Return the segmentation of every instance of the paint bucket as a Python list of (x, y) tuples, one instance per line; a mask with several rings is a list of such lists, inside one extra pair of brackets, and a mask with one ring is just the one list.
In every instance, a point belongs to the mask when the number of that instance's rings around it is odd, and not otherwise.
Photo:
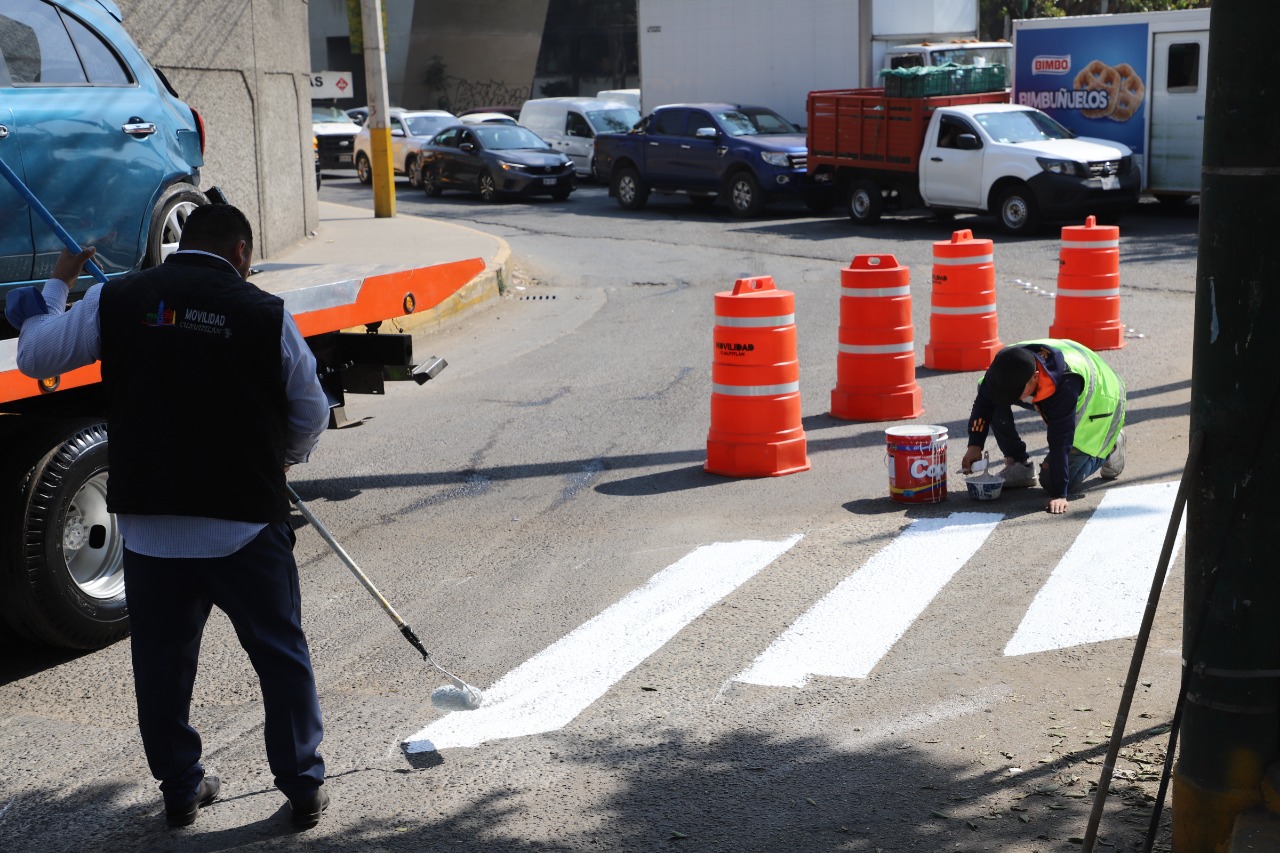
[(947, 496), (947, 428), (938, 426), (922, 425), (893, 427), (885, 429), (890, 498), (905, 503), (931, 503), (945, 500)]

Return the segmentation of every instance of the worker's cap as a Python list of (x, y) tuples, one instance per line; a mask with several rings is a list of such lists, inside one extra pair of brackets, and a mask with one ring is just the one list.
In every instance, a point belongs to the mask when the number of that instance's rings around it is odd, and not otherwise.
[(1031, 351), (1023, 347), (1007, 347), (996, 355), (984, 376), (983, 385), (991, 399), (998, 404), (1009, 405), (1018, 401), (1025, 387), (1036, 371), (1036, 358)]

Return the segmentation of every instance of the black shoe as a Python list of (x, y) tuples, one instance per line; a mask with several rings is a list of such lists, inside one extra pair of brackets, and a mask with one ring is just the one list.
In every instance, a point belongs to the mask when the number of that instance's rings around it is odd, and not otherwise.
[(288, 799), (292, 810), (291, 822), (294, 827), (303, 829), (313, 827), (319, 822), (321, 814), (328, 807), (330, 800), (329, 796), (322, 786), (309, 793)]
[(173, 828), (191, 825), (196, 819), (199, 809), (208, 805), (216, 799), (220, 790), (220, 780), (215, 776), (206, 775), (201, 782), (192, 801), (186, 805), (181, 807), (166, 808), (166, 822), (168, 827)]

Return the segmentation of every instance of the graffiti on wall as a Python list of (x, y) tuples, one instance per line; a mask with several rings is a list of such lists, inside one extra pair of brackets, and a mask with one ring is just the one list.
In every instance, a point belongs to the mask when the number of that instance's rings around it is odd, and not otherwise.
[(442, 108), (448, 109), (456, 113), (465, 110), (483, 106), (513, 105), (518, 106), (531, 97), (531, 86), (514, 86), (499, 80), (477, 81), (460, 78), (450, 75), (445, 77), (444, 95), (441, 100), (448, 103), (446, 107), (442, 102)]

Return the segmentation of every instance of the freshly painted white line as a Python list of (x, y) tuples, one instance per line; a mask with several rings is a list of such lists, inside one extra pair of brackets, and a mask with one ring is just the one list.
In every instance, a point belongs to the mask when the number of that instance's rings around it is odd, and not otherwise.
[(1004, 516), (998, 513), (953, 513), (947, 517), (914, 521), (904, 532), (808, 610), (780, 636), (735, 680), (770, 686), (801, 687), (814, 675), (864, 679), (957, 571), (972, 557)]
[[(1176, 496), (1177, 483), (1173, 482), (1110, 489), (1032, 603), (1003, 654), (1011, 656), (1028, 654), (1135, 635), (1140, 627), (1152, 581)], [(1175, 558), (1185, 530), (1185, 516), (1171, 555)]]
[(567, 724), (629, 672), (720, 599), (736, 589), (803, 538), (799, 534), (779, 542), (753, 540), (702, 546), (655, 575), (645, 584), (518, 667), (483, 692), (483, 703), (478, 710), (453, 712), (431, 724), (405, 741), (405, 751), (412, 753), (475, 746), (488, 741), (555, 731)]

